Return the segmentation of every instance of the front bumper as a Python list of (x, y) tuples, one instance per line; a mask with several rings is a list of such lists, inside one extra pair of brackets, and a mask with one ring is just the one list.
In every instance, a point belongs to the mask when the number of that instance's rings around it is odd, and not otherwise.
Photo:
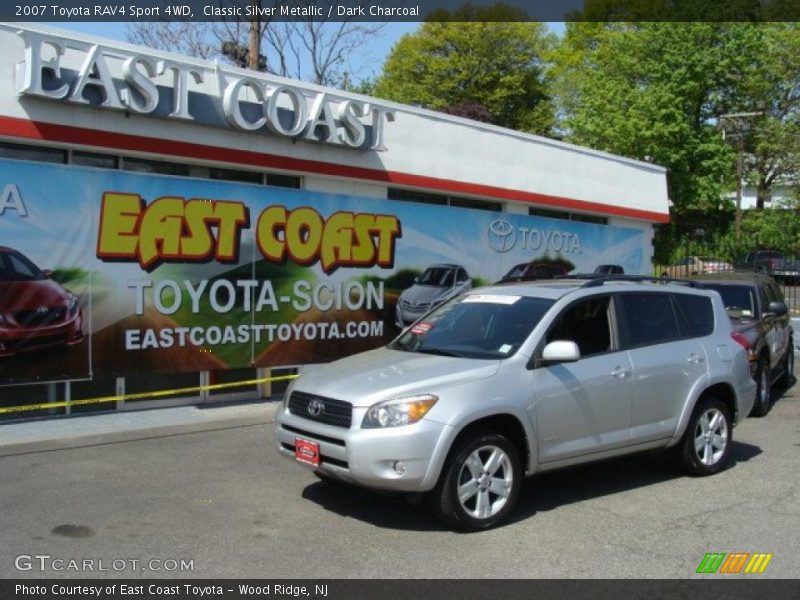
[(0, 357), (12, 356), (17, 353), (27, 352), (45, 349), (62, 345), (75, 345), (83, 341), (84, 336), (82, 328), (83, 322), (81, 310), (75, 316), (63, 323), (50, 326), (25, 328), (19, 327), (6, 327), (0, 326)]
[[(367, 409), (353, 407), (353, 426), (349, 429), (323, 424), (291, 414), (283, 405), (277, 413), (275, 421), (275, 441), (277, 449), (282, 455), (309, 469), (318, 471), (343, 481), (371, 488), (402, 492), (426, 492), (434, 486), (437, 477), (431, 471), (437, 447), (448, 426), (424, 419), (413, 425), (382, 429), (360, 429), (360, 424)], [(294, 448), (296, 437), (320, 443), (320, 466), (316, 467), (295, 460)], [(393, 468), (398, 460), (405, 465), (405, 471), (402, 475)]]

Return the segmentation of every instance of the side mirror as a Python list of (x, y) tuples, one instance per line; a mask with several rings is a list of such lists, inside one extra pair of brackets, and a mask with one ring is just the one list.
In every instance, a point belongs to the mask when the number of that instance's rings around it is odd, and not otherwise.
[(778, 301), (773, 301), (768, 304), (767, 312), (772, 314), (776, 316), (784, 316), (788, 311), (788, 307), (784, 302)]
[(548, 364), (566, 362), (574, 362), (580, 359), (580, 352), (576, 343), (572, 341), (561, 340), (557, 340), (547, 344), (543, 349), (541, 363)]
[(52, 278), (53, 272), (53, 270), (49, 269), (46, 269), (42, 270), (42, 274), (43, 274), (45, 278), (49, 279)]

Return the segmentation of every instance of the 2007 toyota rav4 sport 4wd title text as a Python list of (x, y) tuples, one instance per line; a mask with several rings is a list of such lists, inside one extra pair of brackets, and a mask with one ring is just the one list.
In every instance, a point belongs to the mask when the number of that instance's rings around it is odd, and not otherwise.
[(491, 527), (508, 515), (518, 497), (522, 478), (542, 471), (649, 449), (670, 448), (691, 475), (711, 475), (726, 465), (734, 424), (750, 412), (756, 395), (745, 351), (731, 336), (731, 325), (718, 293), (681, 285), (607, 278), (586, 281), (573, 279), (488, 287), (455, 298), (422, 318), (385, 347), (310, 369), (289, 387), (276, 419), (276, 441), (279, 452), (313, 469), (320, 476), (378, 489), (425, 493), (439, 516), (457, 529), (476, 530)]

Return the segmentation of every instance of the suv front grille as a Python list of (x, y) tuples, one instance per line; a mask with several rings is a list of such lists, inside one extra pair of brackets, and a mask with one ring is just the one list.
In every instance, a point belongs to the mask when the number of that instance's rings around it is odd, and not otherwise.
[(288, 406), (290, 413), (296, 416), (325, 424), (350, 429), (352, 420), (352, 405), (347, 402), (295, 391), (290, 395)]
[(66, 308), (62, 307), (43, 307), (36, 310), (21, 310), (13, 313), (14, 318), (19, 325), (25, 327), (41, 327), (46, 326), (63, 321), (66, 315)]

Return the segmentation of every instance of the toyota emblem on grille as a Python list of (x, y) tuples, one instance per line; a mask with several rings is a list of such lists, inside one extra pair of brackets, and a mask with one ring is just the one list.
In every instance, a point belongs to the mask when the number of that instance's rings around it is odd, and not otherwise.
[(49, 308), (45, 306), (44, 306), (36, 308), (36, 313), (39, 314), (43, 314), (48, 312), (49, 310)]
[(308, 405), (307, 410), (309, 414), (313, 417), (319, 417), (324, 410), (324, 405), (321, 401), (314, 399)]

